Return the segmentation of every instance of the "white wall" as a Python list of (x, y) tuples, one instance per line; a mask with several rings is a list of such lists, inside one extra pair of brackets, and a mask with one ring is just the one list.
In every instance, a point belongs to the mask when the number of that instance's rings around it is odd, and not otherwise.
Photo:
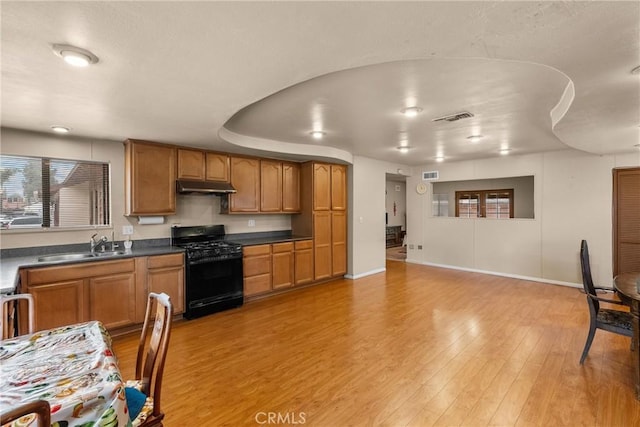
[(398, 174), (398, 168), (408, 173), (412, 170), (408, 166), (389, 163), (359, 156), (354, 156), (353, 165), (349, 169), (350, 173), (349, 180), (351, 187), (349, 193), (349, 228), (350, 232), (348, 246), (349, 254), (348, 277), (357, 278), (385, 270), (386, 260), (385, 219), (384, 215), (385, 205), (386, 173)]
[[(401, 230), (405, 230), (406, 206), (406, 183), (397, 181), (386, 181), (385, 211), (388, 215), (388, 226), (402, 226)], [(395, 204), (395, 214), (394, 211), (394, 202)]]
[(426, 165), (420, 170), (439, 170), (442, 182), (472, 179), (489, 179), (507, 176), (534, 175), (534, 189), (535, 218), (503, 220), (431, 217), (430, 192), (420, 196), (413, 190), (421, 178), (419, 170), (407, 181), (408, 237), (408, 262), (434, 264), (525, 277), (560, 283), (581, 283), (578, 253), (581, 238), (589, 241), (592, 271), (597, 282), (609, 286), (612, 282), (612, 168), (640, 165), (639, 154), (598, 156), (574, 150), (566, 150), (530, 155), (504, 157), (446, 164)]
[[(165, 224), (159, 225), (138, 225), (136, 217), (124, 217), (124, 148), (121, 141), (78, 139), (2, 128), (0, 153), (5, 154), (47, 157), (76, 160), (85, 160), (109, 162), (111, 167), (112, 227), (99, 227), (98, 232), (110, 237), (112, 229), (117, 240), (122, 240), (122, 225), (134, 225), (133, 240), (170, 237), (170, 224), (192, 225), (213, 224), (225, 224), (227, 233), (235, 233), (282, 230), (290, 230), (290, 215), (222, 215), (218, 213), (220, 200), (217, 196), (199, 195), (178, 195), (176, 215), (166, 217)], [(39, 231), (29, 230), (4, 230), (0, 232), (2, 249), (13, 248), (78, 243), (88, 242), (92, 232), (89, 228), (74, 231), (60, 230)], [(247, 227), (248, 219), (255, 219), (256, 227)]]

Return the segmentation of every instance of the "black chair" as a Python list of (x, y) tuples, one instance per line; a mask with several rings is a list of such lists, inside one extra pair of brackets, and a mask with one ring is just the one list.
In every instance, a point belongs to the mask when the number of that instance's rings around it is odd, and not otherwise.
[[(596, 291), (605, 289), (610, 291), (610, 289), (596, 287), (593, 283), (590, 266), (588, 247), (586, 240), (582, 240), (581, 244), (580, 255), (583, 286), (586, 294), (590, 313), (590, 327), (586, 343), (580, 361), (582, 365), (588, 353), (595, 335), (596, 329), (600, 329), (626, 336), (633, 337), (632, 322), (632, 317), (630, 313), (625, 311), (600, 308), (600, 302), (605, 302), (618, 305), (624, 305), (621, 301), (603, 298), (598, 296)], [(632, 343), (632, 350), (634, 347), (634, 343)]]

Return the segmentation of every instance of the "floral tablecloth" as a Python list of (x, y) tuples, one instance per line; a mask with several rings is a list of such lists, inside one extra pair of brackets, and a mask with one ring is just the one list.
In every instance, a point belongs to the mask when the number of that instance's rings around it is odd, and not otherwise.
[[(124, 384), (111, 348), (111, 338), (100, 322), (95, 321), (53, 329), (0, 342), (0, 412), (40, 398), (48, 400), (51, 406), (52, 427), (110, 427), (131, 425), (125, 399)], [(25, 416), (10, 425), (20, 427), (32, 425), (35, 416)]]

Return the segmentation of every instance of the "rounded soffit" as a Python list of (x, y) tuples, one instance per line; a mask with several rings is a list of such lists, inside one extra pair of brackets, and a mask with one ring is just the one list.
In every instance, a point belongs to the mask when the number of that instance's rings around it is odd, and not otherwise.
[[(483, 133), (488, 141), (500, 131), (499, 139), (528, 140), (537, 145), (518, 152), (534, 152), (566, 148), (565, 144), (553, 135), (553, 128), (568, 111), (573, 100), (573, 84), (567, 75), (554, 68), (541, 64), (519, 61), (483, 58), (431, 58), (385, 62), (337, 71), (294, 84), (244, 107), (227, 120), (218, 135), (227, 142), (244, 147), (283, 153), (334, 158), (351, 163), (354, 155), (377, 153), (376, 159), (392, 161), (389, 147), (396, 147), (398, 135), (409, 132), (418, 143), (410, 142), (415, 149), (411, 161), (417, 165), (434, 156), (429, 147), (446, 144), (457, 159), (464, 160), (469, 130)], [(476, 117), (457, 123), (435, 124), (431, 119), (467, 109)], [(416, 118), (410, 124), (400, 111), (412, 106), (421, 106), (420, 129), (415, 125)], [(308, 137), (311, 130), (330, 132), (329, 136), (321, 140)]]

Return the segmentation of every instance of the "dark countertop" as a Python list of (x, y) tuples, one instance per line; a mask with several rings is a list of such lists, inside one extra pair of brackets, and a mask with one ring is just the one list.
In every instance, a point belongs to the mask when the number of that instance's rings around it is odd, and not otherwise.
[[(146, 246), (135, 247), (137, 242), (134, 242), (134, 247), (129, 250), (124, 250), (121, 245), (117, 250), (123, 250), (125, 253), (111, 256), (99, 256), (88, 258), (70, 260), (54, 261), (37, 261), (43, 254), (26, 255), (18, 256), (3, 256), (0, 262), (0, 293), (7, 293), (14, 292), (19, 281), (19, 276), (18, 272), (20, 268), (48, 267), (60, 265), (125, 259), (127, 258), (158, 255), (173, 253), (184, 253), (183, 249), (168, 245), (156, 246)], [(58, 254), (69, 253), (69, 250), (58, 252)], [(55, 252), (49, 252), (44, 255), (55, 255)], [(73, 253), (83, 253), (86, 251), (74, 251)]]
[(306, 240), (310, 240), (313, 238), (309, 236), (301, 236), (290, 235), (286, 236), (269, 236), (236, 238), (229, 236), (225, 239), (231, 242), (240, 244), (244, 246), (248, 246), (277, 243), (297, 241)]

